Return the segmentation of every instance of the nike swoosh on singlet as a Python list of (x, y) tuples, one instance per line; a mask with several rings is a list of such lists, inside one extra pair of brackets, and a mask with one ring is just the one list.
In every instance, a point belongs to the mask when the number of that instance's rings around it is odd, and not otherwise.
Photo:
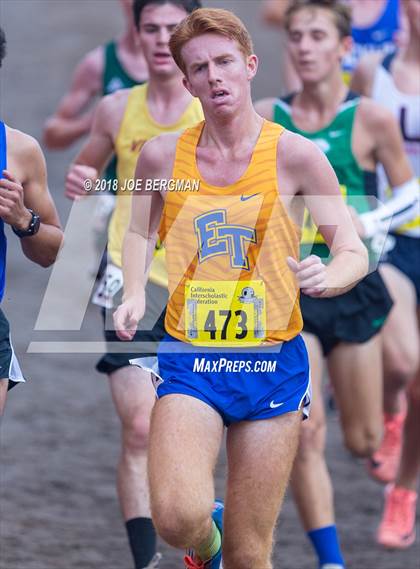
[(242, 201), (246, 201), (260, 194), (258, 193), (256, 193), (252, 195), (241, 195), (240, 200)]

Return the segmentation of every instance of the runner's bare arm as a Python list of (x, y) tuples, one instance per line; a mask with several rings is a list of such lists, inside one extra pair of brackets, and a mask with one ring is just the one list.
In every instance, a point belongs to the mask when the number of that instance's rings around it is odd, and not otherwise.
[(376, 69), (378, 65), (380, 65), (383, 54), (370, 54), (362, 58), (354, 72), (353, 72), (350, 86), (350, 90), (363, 95), (370, 97), (372, 93), (373, 83)]
[[(366, 109), (365, 113), (369, 130), (373, 133), (376, 144), (376, 155), (379, 163), (383, 165), (389, 184), (393, 187), (401, 185), (411, 179), (414, 175), (407, 157), (404, 150), (404, 144), (399, 126), (393, 114), (387, 109), (383, 108), (369, 100), (365, 100)], [(370, 108), (375, 104), (375, 112)]]
[(102, 99), (96, 109), (93, 124), (88, 139), (70, 167), (66, 178), (65, 189), (66, 196), (71, 199), (86, 196), (86, 180), (90, 180), (93, 184), (107, 164), (114, 151), (114, 142), (113, 131), (117, 131), (123, 115), (124, 109), (124, 92), (119, 92)]
[[(161, 193), (156, 191), (151, 192), (144, 189), (132, 195), (132, 208), (130, 224), (125, 236), (123, 250), (124, 294), (124, 298), (134, 297), (145, 288), (145, 280), (152, 257), (157, 238), (157, 233), (163, 207), (163, 199)], [(147, 180), (167, 178), (170, 174), (162, 161), (161, 146), (158, 140), (152, 140), (144, 145), (140, 155), (136, 169), (135, 177), (144, 184)]]
[(408, 159), (405, 153), (403, 141), (399, 125), (391, 112), (387, 109), (368, 99), (363, 99), (359, 107), (360, 118), (363, 122), (366, 130), (370, 133), (373, 139), (375, 156), (377, 162), (383, 165), (389, 184), (392, 189), (392, 197), (384, 204), (379, 204), (377, 208), (358, 217), (362, 225), (358, 233), (363, 237), (372, 237), (375, 233), (384, 229), (393, 229), (406, 222), (411, 220), (418, 214), (419, 198), (418, 182), (415, 178)]
[(317, 256), (311, 256), (299, 263), (290, 259), (289, 266), (295, 272), (302, 290), (311, 296), (328, 297), (339, 295), (349, 290), (368, 273), (368, 258), (366, 249), (357, 234), (349, 212), (341, 195), (337, 178), (329, 162), (321, 150), (312, 142), (299, 135), (287, 131), (280, 137), (278, 147), (279, 173), (279, 187), (281, 187), (284, 179), (292, 180), (296, 195), (304, 195), (304, 202), (330, 249), (334, 259), (325, 267)]
[(31, 137), (19, 131), (7, 129), (8, 149), (8, 162), (10, 170), (6, 170), (3, 174), (4, 178), (0, 182), (0, 216), (4, 221), (17, 229), (24, 230), (28, 229), (31, 219), (30, 209), (40, 216), (41, 223), (38, 233), (32, 236), (25, 237), (20, 240), (23, 252), (32, 261), (44, 267), (51, 265), (55, 260), (61, 244), (63, 236), (58, 215), (47, 186), (47, 174), (45, 160), (39, 144)]
[(288, 0), (264, 0), (262, 8), (262, 14), (264, 21), (268, 24), (280, 26), (284, 26), (284, 19), (285, 13), (290, 3)]
[(92, 123), (94, 111), (93, 109), (85, 110), (89, 105), (101, 92), (101, 78), (104, 62), (103, 47), (98, 47), (87, 55), (77, 66), (73, 75), (69, 92), (63, 97), (56, 111), (46, 122), (44, 130), (44, 144), (51, 149), (65, 149), (81, 137), (89, 132)]
[(138, 322), (143, 316), (145, 308), (144, 291), (157, 237), (159, 225), (163, 209), (164, 197), (159, 191), (145, 191), (146, 180), (161, 179), (169, 179), (172, 173), (175, 154), (176, 144), (179, 134), (167, 134), (148, 141), (143, 147), (138, 160), (135, 176), (137, 180), (142, 180), (142, 189), (133, 195), (131, 217), (130, 224), (124, 240), (122, 259), (123, 263), (124, 287), (123, 303), (114, 314), (114, 323), (118, 336), (123, 340), (131, 340), (134, 335)]

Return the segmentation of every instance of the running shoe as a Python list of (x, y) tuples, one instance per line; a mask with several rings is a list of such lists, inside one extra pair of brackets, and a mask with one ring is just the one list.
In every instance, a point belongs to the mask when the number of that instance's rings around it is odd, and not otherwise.
[(400, 487), (389, 485), (385, 491), (385, 506), (382, 520), (377, 533), (377, 542), (386, 548), (391, 549), (406, 549), (414, 543), (416, 534), (415, 525), (417, 493), (413, 491)]
[(390, 483), (395, 481), (397, 474), (401, 455), (404, 420), (405, 422), (406, 410), (396, 415), (387, 416), (384, 422), (384, 436), (381, 445), (368, 461), (367, 465), (368, 471), (371, 477), (382, 483)]
[[(194, 555), (194, 551), (188, 551), (188, 552), (184, 559), (185, 569), (222, 569), (222, 547), (220, 551), (211, 559), (205, 562), (202, 561)], [(224, 506), (223, 502), (216, 500), (213, 508), (212, 517), (222, 536), (223, 534), (223, 514)]]
[(159, 562), (162, 558), (162, 554), (160, 553), (156, 553), (149, 563), (144, 569), (158, 569), (159, 563)]

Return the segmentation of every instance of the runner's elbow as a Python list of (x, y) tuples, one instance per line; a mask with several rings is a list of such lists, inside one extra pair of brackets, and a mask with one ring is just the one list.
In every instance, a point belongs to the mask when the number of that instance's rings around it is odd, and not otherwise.
[(54, 116), (48, 119), (45, 125), (42, 138), (44, 146), (50, 150), (59, 150), (66, 149), (71, 143), (66, 136), (64, 136), (61, 128), (59, 119)]
[(49, 252), (45, 254), (39, 255), (32, 255), (26, 254), (27, 258), (29, 258), (29, 259), (43, 268), (48, 268), (53, 265), (56, 260), (58, 251), (56, 252)]

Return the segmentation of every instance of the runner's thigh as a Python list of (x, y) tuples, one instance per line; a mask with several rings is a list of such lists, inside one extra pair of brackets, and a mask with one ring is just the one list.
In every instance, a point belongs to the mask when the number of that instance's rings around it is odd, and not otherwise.
[(210, 517), (214, 500), (213, 474), (219, 451), (223, 434), (223, 423), (221, 417), (215, 410), (199, 400), (185, 395), (172, 394), (163, 397), (157, 401), (152, 416), (149, 456), (149, 479), (151, 494), (152, 514), (160, 517), (171, 516), (181, 509), (180, 514), (185, 515), (190, 512), (207, 510)]
[(392, 297), (394, 304), (389, 316), (383, 327), (384, 357), (386, 366), (391, 366), (391, 370), (396, 362), (401, 362), (403, 366), (407, 365), (411, 368), (415, 368), (418, 366), (419, 354), (419, 339), (418, 326), (415, 309), (417, 302), (415, 289), (412, 283), (401, 271), (389, 264), (384, 264), (380, 266), (380, 272)]
[(331, 380), (333, 384), (336, 402), (339, 408), (341, 422), (348, 446), (357, 453), (364, 455), (366, 446), (379, 444), (378, 440), (381, 436), (382, 426), (383, 382), (382, 349), (382, 338), (380, 332), (365, 343), (340, 343), (330, 354), (328, 360), (328, 367)]
[(240, 422), (229, 427), (227, 436), (228, 476), (225, 513), (224, 550), (228, 555), (240, 550), (245, 556), (247, 549), (260, 547), (265, 552), (271, 552), (273, 529), (280, 510), (281, 504), (296, 452), (302, 419), (301, 412), (285, 414), (271, 419), (249, 422)]

